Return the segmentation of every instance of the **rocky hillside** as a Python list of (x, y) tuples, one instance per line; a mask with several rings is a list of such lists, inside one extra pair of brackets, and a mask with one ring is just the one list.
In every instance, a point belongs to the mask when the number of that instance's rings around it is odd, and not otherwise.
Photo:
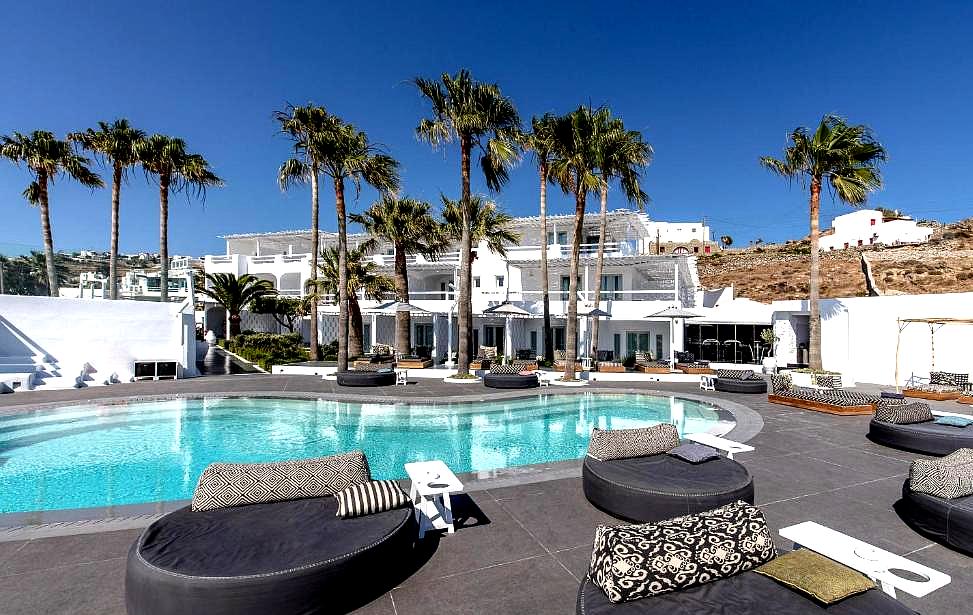
[[(881, 294), (961, 292), (973, 292), (973, 218), (954, 223), (936, 226), (932, 239), (922, 246), (870, 247), (828, 252), (821, 254), (822, 297), (864, 296), (868, 294), (862, 262), (863, 255), (870, 264), (874, 283)], [(700, 282), (707, 289), (733, 285), (737, 295), (764, 302), (776, 300), (807, 298), (810, 255), (809, 240), (780, 243), (739, 250), (729, 250), (698, 259)]]

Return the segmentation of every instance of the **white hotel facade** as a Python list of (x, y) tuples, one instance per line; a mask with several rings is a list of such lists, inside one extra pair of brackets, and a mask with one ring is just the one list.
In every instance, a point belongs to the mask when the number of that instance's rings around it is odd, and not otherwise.
[[(670, 319), (646, 317), (672, 306), (707, 312), (697, 275), (695, 257), (716, 250), (705, 223), (657, 223), (638, 211), (618, 210), (608, 213), (604, 268), (601, 281), (594, 280), (599, 229), (598, 214), (588, 214), (584, 220), (579, 287), (579, 315), (591, 310), (596, 284), (602, 285), (601, 308), (612, 315), (601, 319), (599, 343), (602, 358), (610, 355), (620, 360), (638, 350), (648, 350), (656, 357), (670, 357)], [(508, 247), (506, 258), (490, 252), (485, 243), (475, 246), (472, 292), (475, 345), (496, 346), (506, 357), (528, 349), (532, 354), (543, 354), (541, 252), (547, 252), (554, 345), (563, 350), (573, 216), (548, 216), (548, 237), (542, 239), (538, 217), (515, 218), (512, 227), (521, 237), (520, 245)], [(310, 272), (310, 230), (226, 235), (226, 254), (205, 256), (204, 265), (207, 273), (249, 274), (270, 281), (282, 296), (301, 296)], [(455, 312), (459, 254), (455, 249), (432, 260), (416, 254), (407, 255), (410, 289), (409, 304), (426, 311), (412, 313), (412, 346), (427, 351), (438, 363), (445, 358), (449, 346), (456, 350)], [(385, 303), (361, 299), (365, 345), (394, 342), (394, 313), (381, 307)], [(327, 343), (336, 337), (336, 305), (321, 305), (320, 342)], [(370, 257), (384, 274), (393, 275), (393, 246), (382, 245)], [(672, 332), (676, 351), (695, 344), (702, 352), (703, 327), (696, 328), (698, 340), (684, 340), (683, 321), (677, 321)], [(507, 300), (531, 313), (527, 318), (492, 315), (486, 310)], [(590, 323), (581, 318), (580, 355), (590, 355)], [(207, 327), (219, 331), (223, 317), (218, 306), (207, 309)], [(268, 319), (245, 316), (243, 328), (267, 328)], [(320, 232), (321, 248), (336, 245), (336, 233)], [(366, 239), (366, 235), (349, 234), (349, 248)], [(758, 335), (751, 329), (748, 339)]]

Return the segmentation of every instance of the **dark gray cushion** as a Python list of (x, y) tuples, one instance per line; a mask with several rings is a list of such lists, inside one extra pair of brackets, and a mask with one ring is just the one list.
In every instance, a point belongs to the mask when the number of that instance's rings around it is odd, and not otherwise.
[(685, 461), (696, 464), (715, 459), (720, 457), (718, 451), (714, 448), (693, 442), (689, 442), (681, 444), (668, 452), (668, 454), (684, 460)]

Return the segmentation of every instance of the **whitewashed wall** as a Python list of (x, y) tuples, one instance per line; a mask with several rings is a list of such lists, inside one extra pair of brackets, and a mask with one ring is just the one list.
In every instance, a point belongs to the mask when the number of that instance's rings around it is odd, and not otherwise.
[[(126, 300), (110, 301), (24, 296), (0, 295), (0, 327), (12, 325), (34, 346), (60, 367), (64, 375), (78, 374), (85, 363), (90, 363), (97, 371), (96, 380), (116, 372), (124, 382), (133, 376), (134, 360), (163, 360), (180, 362), (186, 376), (196, 375), (195, 325), (193, 312), (181, 314), (178, 304)], [(0, 337), (0, 356), (23, 355), (24, 348), (8, 334)]]
[[(896, 342), (898, 330), (897, 319), (942, 317), (973, 318), (973, 293), (911, 295), (830, 299), (821, 301), (822, 325), (822, 360), (824, 369), (842, 372), (854, 381), (886, 385), (895, 385)], [(973, 369), (973, 325), (945, 325), (935, 332), (935, 369), (942, 371), (970, 373)], [(902, 333), (899, 352), (900, 385), (912, 374), (927, 377), (932, 367), (932, 350), (928, 325), (921, 323), (908, 324)], [(797, 311), (806, 311), (806, 302), (782, 302), (774, 308), (787, 307), (775, 312), (775, 332), (778, 320), (790, 318)], [(800, 304), (802, 309), (795, 309), (795, 304)]]

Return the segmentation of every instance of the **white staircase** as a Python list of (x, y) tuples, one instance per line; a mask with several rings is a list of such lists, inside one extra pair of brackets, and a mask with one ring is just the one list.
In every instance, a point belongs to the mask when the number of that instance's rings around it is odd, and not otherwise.
[(18, 390), (30, 390), (52, 378), (60, 378), (62, 374), (56, 362), (16, 329), (0, 317), (1, 340), (5, 340), (9, 343), (0, 348), (0, 392), (8, 392)]

